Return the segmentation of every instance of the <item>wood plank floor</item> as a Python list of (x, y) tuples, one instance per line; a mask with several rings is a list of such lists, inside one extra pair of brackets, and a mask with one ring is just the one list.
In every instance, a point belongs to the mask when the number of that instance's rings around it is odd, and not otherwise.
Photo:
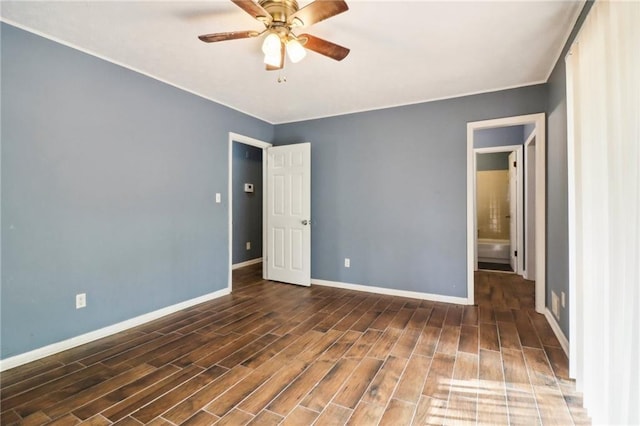
[(143, 326), (1, 373), (1, 424), (174, 425), (241, 424), (284, 425), (532, 424), (557, 425), (590, 424), (572, 380), (568, 379), (568, 361), (545, 318), (533, 311), (534, 284), (509, 274), (479, 272), (476, 276), (476, 306), (461, 306), (315, 286), (304, 288), (260, 280), (261, 264), (234, 271), (234, 294), (184, 310)]

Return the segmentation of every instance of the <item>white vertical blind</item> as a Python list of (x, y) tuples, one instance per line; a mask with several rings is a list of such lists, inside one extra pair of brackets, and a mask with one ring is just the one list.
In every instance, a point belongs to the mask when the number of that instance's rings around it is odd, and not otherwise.
[(640, 424), (640, 143), (640, 1), (598, 1), (591, 9), (567, 58), (569, 123), (570, 278), (572, 321), (571, 336), (571, 371), (584, 395), (584, 403), (595, 424)]

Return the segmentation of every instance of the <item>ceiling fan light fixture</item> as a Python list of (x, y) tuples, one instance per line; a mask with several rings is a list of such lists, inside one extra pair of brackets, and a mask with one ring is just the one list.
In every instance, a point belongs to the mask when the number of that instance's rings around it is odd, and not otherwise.
[(265, 63), (267, 56), (272, 57), (277, 57), (279, 58), (281, 50), (281, 44), (282, 42), (278, 34), (272, 32), (265, 37), (262, 47), (262, 50), (265, 55)]
[(304, 7), (300, 8), (297, 0), (230, 0), (266, 27), (263, 31), (240, 31), (212, 33), (198, 36), (201, 41), (208, 43), (265, 36), (261, 45), (267, 71), (282, 69), (285, 64), (286, 55), (294, 63), (300, 62), (306, 56), (307, 50), (315, 52), (337, 61), (343, 60), (349, 54), (349, 49), (323, 39), (307, 34), (295, 35), (295, 28), (309, 26), (347, 11), (348, 7), (345, 0), (310, 0)]
[(265, 54), (264, 61), (265, 64), (270, 66), (273, 67), (277, 67), (279, 68), (281, 64), (281, 56), (279, 51), (276, 55), (273, 55)]
[(298, 40), (294, 39), (289, 39), (286, 44), (286, 50), (290, 60), (294, 63), (301, 61), (306, 55), (306, 51), (302, 45)]

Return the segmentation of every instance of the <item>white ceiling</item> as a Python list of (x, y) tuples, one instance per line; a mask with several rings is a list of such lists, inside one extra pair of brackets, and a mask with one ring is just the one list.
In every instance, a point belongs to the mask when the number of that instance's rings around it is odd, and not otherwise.
[[(262, 63), (261, 40), (248, 39), (206, 44), (197, 39), (198, 35), (216, 32), (261, 29), (262, 25), (228, 0), (204, 1), (99, 1), (2, 1), (1, 10), (3, 20), (133, 69), (274, 124), (453, 97), (545, 82), (585, 1), (467, 1), (379, 1), (347, 0), (351, 10), (303, 30), (350, 48), (352, 53), (340, 63), (312, 52), (299, 64), (287, 63), (283, 72), (287, 83), (277, 83), (279, 72), (266, 72)], [(302, 8), (309, 0), (298, 0)]]

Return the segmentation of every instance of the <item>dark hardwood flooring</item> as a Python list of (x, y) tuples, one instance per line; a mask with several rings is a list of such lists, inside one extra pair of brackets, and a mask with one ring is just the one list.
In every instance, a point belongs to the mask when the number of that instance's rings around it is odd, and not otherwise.
[(568, 361), (545, 318), (533, 311), (533, 284), (511, 274), (480, 272), (476, 275), (476, 306), (461, 306), (314, 286), (307, 288), (262, 281), (259, 264), (234, 272), (234, 294), (184, 310), (138, 327), (0, 374), (1, 424), (158, 425), (238, 425), (242, 424), (281, 425), (536, 424), (555, 425), (590, 424), (573, 383), (568, 377)]

